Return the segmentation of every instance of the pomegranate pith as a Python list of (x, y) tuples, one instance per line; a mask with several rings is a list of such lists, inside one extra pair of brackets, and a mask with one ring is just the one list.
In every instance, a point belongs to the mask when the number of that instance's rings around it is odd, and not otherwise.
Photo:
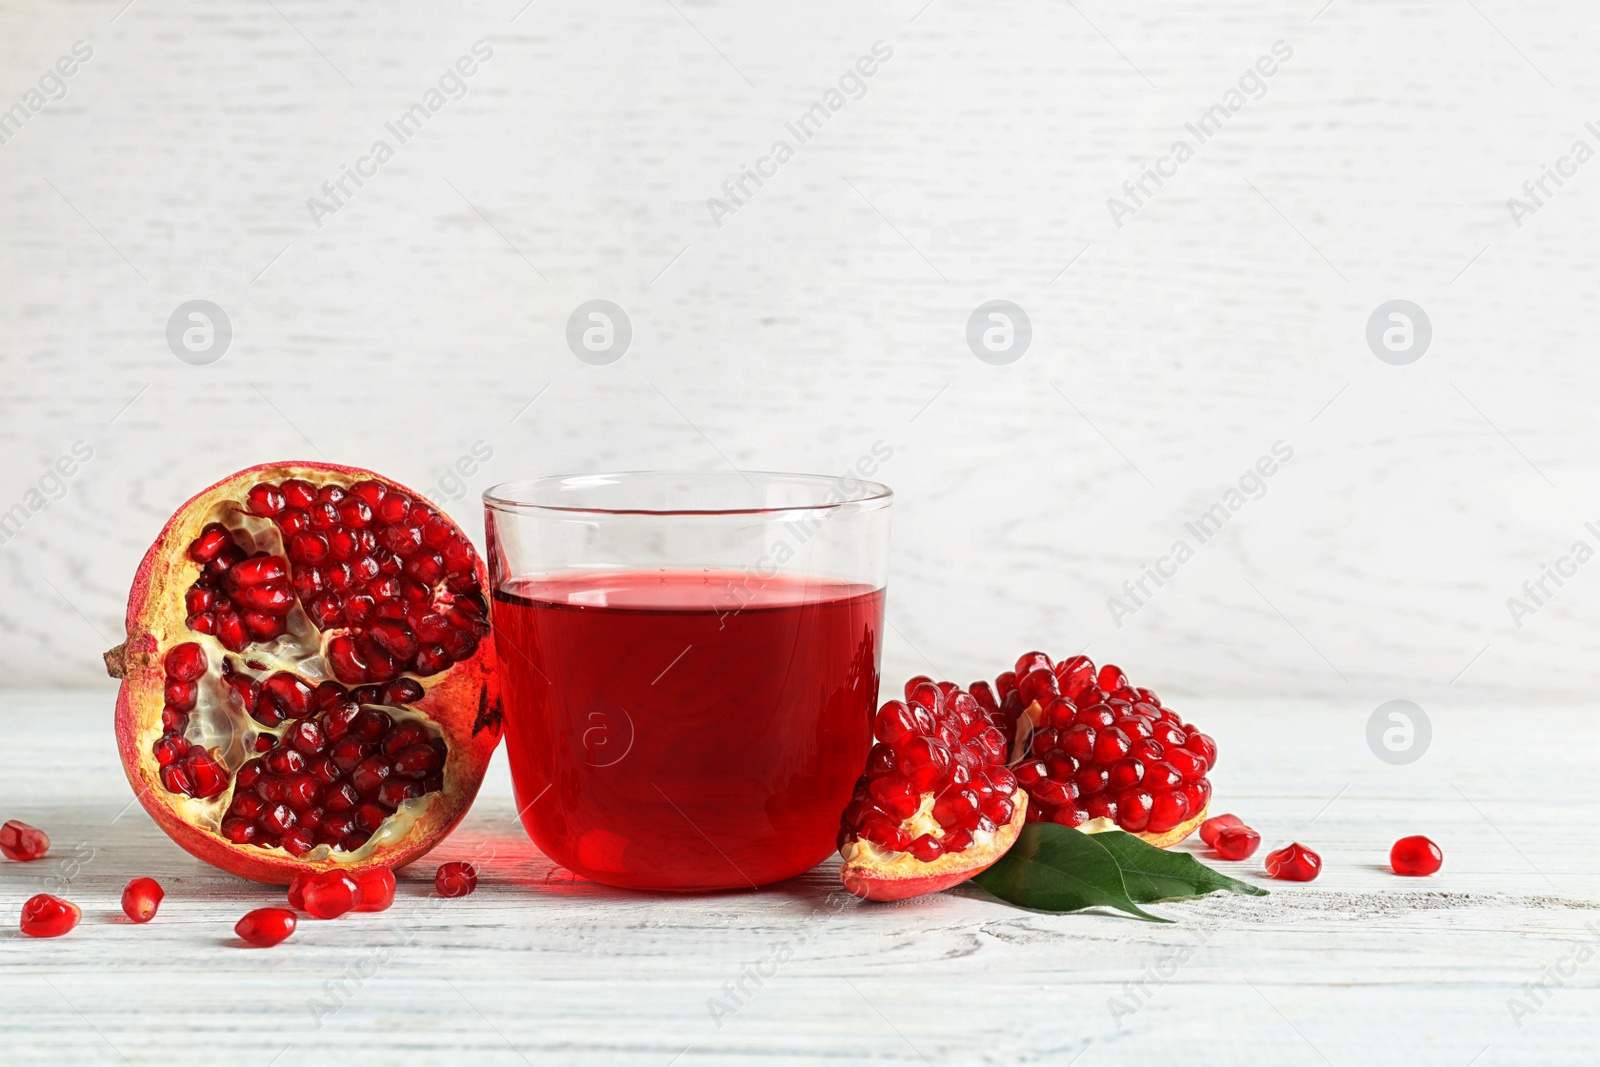
[(124, 890), (121, 899), (121, 905), (124, 912), (133, 922), (142, 924), (150, 921), (155, 915), (164, 895), (163, 889), (154, 878), (140, 877), (130, 881)]
[(1322, 861), (1318, 854), (1296, 842), (1282, 849), (1269, 852), (1265, 859), (1265, 868), (1268, 874), (1276, 879), (1305, 882), (1315, 879), (1321, 871)]
[(19, 861), (33, 861), (47, 854), (50, 842), (48, 836), (41, 830), (18, 820), (9, 820), (0, 826), (0, 854), (4, 854), (8, 859)]
[(1052, 821), (1074, 828), (1101, 818), (1162, 848), (1186, 838), (1204, 818), (1213, 790), (1208, 776), (1217, 760), (1216, 742), (1169, 708), (1149, 689), (1132, 687), (1123, 669), (1110, 663), (1097, 668), (1089, 658), (1078, 654), (1055, 664), (1042, 652), (1026, 652), (1012, 670), (999, 676), (993, 688), (975, 683), (973, 693), (983, 695), (985, 712), (1006, 734), (1016, 759), (1015, 775), (1032, 800), (1028, 821)]
[(58, 937), (70, 932), (77, 924), (81, 916), (81, 909), (70, 902), (50, 894), (38, 894), (26, 901), (22, 908), (20, 920), (20, 931), (27, 936), (42, 938)]
[(235, 924), (235, 932), (242, 940), (259, 947), (271, 947), (281, 942), (293, 933), (297, 925), (297, 916), (289, 909), (270, 907), (250, 911)]
[(1391, 848), (1390, 859), (1392, 869), (1397, 874), (1405, 876), (1427, 876), (1435, 873), (1442, 867), (1442, 850), (1430, 839), (1420, 834), (1398, 839)]
[(127, 644), (108, 655), (108, 666), (124, 680), (118, 708), (119, 744), (130, 779), (149, 811), (175, 840), (200, 857), (247, 877), (284, 884), (303, 871), (398, 867), (427, 851), (457, 823), (475, 794), (500, 730), (482, 563), (464, 533), (417, 494), (368, 471), (318, 464), (274, 464), (239, 472), (196, 496), (176, 512), (142, 562), (129, 603)]
[(866, 769), (840, 819), (841, 882), (853, 893), (868, 899), (894, 900), (936, 891), (961, 882), (992, 865), (1015, 840), (1029, 809), (1014, 774), (1007, 767), (1007, 739), (974, 696), (951, 683), (917, 677), (906, 683), (906, 701), (889, 700), (877, 712), (873, 724), (876, 743), (867, 756)]
[(453, 898), (468, 895), (474, 892), (478, 883), (478, 871), (474, 865), (461, 861), (452, 861), (440, 865), (436, 872), (435, 879), (436, 890), (441, 896)]

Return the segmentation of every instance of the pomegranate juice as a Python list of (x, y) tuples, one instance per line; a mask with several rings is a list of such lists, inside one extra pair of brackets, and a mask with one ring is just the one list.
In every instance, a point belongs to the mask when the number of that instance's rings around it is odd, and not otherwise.
[(513, 580), (494, 595), (493, 619), (506, 719), (508, 752), (522, 821), (537, 845), (554, 861), (594, 881), (631, 888), (685, 890), (740, 888), (781, 880), (810, 869), (833, 851), (840, 818), (871, 743), (884, 597), (882, 589), (782, 576), (763, 581), (736, 574), (666, 571)]

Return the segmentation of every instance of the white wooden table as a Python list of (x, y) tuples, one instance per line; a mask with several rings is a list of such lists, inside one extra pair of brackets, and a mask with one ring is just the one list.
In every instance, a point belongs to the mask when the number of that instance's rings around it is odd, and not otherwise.
[[(52, 834), (52, 855), (31, 865), (0, 861), (0, 1059), (7, 1064), (318, 1064), (334, 1062), (514, 1064), (919, 1063), (1471, 1065), (1595, 1063), (1600, 1051), (1600, 851), (1592, 843), (1600, 809), (1592, 790), (1600, 746), (1591, 708), (1428, 707), (1435, 735), (1426, 757), (1407, 768), (1384, 765), (1365, 748), (1369, 704), (1187, 705), (1222, 743), (1218, 800), (1264, 832), (1263, 853), (1228, 870), (1270, 883), (1269, 898), (1225, 896), (1155, 907), (1180, 922), (1162, 926), (1101, 914), (1054, 916), (1014, 910), (970, 888), (893, 906), (837, 898), (833, 863), (771, 890), (690, 897), (643, 896), (580, 882), (539, 855), (516, 824), (505, 767), (498, 759), (476, 808), (453, 838), (402, 876), (391, 911), (303, 925), (275, 950), (244, 949), (230, 929), (244, 911), (281, 900), (281, 893), (210, 869), (171, 844), (131, 800), (113, 748), (110, 692), (0, 692), (6, 770), (0, 778), (0, 817), (26, 819)], [(59, 941), (25, 939), (13, 927), (22, 900), (70, 872), (63, 894), (84, 908), (83, 924)], [(1295, 837), (1322, 852), (1326, 873), (1307, 887), (1271, 882), (1258, 872), (1264, 851)], [(1409, 832), (1427, 832), (1446, 850), (1445, 870), (1429, 880), (1400, 879), (1386, 870), (1388, 844)], [(435, 898), (430, 880), (437, 861), (486, 855), (478, 893), (458, 901)], [(121, 887), (136, 874), (158, 877), (168, 894), (155, 922), (134, 927), (117, 910)], [(769, 974), (719, 1027), (707, 1005), (756, 965)], [(1571, 972), (1516, 1021), (1507, 1002), (1553, 967)]]

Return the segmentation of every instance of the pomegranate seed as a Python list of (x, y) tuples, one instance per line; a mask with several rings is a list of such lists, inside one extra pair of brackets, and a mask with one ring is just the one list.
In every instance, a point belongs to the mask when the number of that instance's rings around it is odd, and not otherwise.
[(478, 879), (478, 871), (472, 864), (460, 861), (453, 861), (442, 864), (436, 871), (435, 882), (437, 892), (443, 897), (458, 897), (468, 895), (476, 890)]
[(1395, 873), (1404, 876), (1427, 876), (1435, 873), (1442, 867), (1442, 849), (1426, 836), (1414, 835), (1398, 839), (1391, 848), (1390, 857), (1391, 866)]
[(1199, 836), (1206, 845), (1214, 846), (1222, 830), (1232, 827), (1237, 827), (1245, 825), (1239, 817), (1230, 813), (1216, 816), (1209, 818), (1202, 823), (1199, 830)]
[(907, 849), (919, 862), (930, 863), (944, 853), (942, 842), (928, 834), (924, 834), (910, 841)]
[(163, 663), (167, 677), (182, 682), (194, 682), (205, 674), (208, 664), (204, 651), (197, 642), (185, 642), (170, 649), (164, 656)]
[(1132, 790), (1117, 796), (1117, 823), (1121, 829), (1132, 832), (1145, 831), (1151, 823), (1155, 800), (1150, 794), (1141, 790)]
[(333, 919), (354, 909), (362, 898), (361, 890), (355, 879), (341, 871), (325, 871), (314, 874), (305, 881), (301, 888), (304, 910), (317, 919)]
[(38, 894), (25, 901), (21, 912), (20, 925), (21, 932), (27, 936), (43, 938), (58, 937), (70, 932), (77, 924), (81, 916), (81, 909), (72, 903), (50, 894)]
[(284, 908), (269, 907), (254, 910), (242, 917), (235, 926), (235, 933), (246, 942), (261, 947), (271, 947), (283, 941), (295, 931), (297, 918), (294, 912)]
[(48, 835), (33, 826), (17, 820), (10, 820), (0, 826), (0, 852), (8, 859), (20, 861), (33, 861), (45, 855), (49, 848), (50, 843)]
[(279, 488), (270, 484), (262, 483), (254, 486), (247, 492), (247, 501), (250, 512), (257, 516), (270, 518), (280, 513), (287, 505), (286, 496)]
[(384, 911), (393, 904), (397, 883), (394, 874), (386, 868), (376, 867), (360, 871), (354, 876), (361, 896), (355, 910), (366, 912)]
[(1314, 880), (1321, 871), (1321, 858), (1315, 852), (1296, 842), (1282, 849), (1269, 852), (1265, 860), (1265, 869), (1270, 876), (1278, 879), (1304, 882)]
[(1223, 828), (1217, 835), (1213, 846), (1219, 857), (1226, 860), (1237, 861), (1246, 859), (1255, 853), (1260, 843), (1260, 835), (1248, 826), (1236, 825)]
[(130, 881), (123, 891), (121, 905), (124, 912), (133, 922), (142, 924), (150, 921), (154, 916), (164, 896), (164, 891), (156, 880), (146, 877), (139, 877)]

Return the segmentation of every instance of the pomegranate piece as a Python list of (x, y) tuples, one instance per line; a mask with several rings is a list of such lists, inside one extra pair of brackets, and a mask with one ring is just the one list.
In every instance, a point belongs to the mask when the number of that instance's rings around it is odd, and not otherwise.
[(1268, 853), (1265, 860), (1265, 869), (1270, 876), (1278, 879), (1305, 882), (1315, 879), (1321, 871), (1322, 861), (1318, 854), (1296, 842), (1285, 847)]
[(156, 880), (148, 877), (139, 877), (130, 881), (124, 890), (121, 899), (121, 905), (124, 912), (133, 922), (142, 924), (150, 921), (155, 915), (164, 895), (163, 889)]
[(326, 920), (336, 918), (356, 908), (363, 894), (354, 877), (342, 871), (324, 871), (312, 875), (301, 885), (301, 894), (304, 910), (315, 918)]
[[(839, 875), (847, 890), (868, 900), (900, 900), (950, 887), (988, 868), (1013, 844), (1028, 814), (1027, 798), (1007, 764), (1009, 744), (982, 700), (952, 684), (917, 677), (906, 683), (907, 701), (887, 701), (874, 716), (875, 745), (867, 756), (866, 770), (841, 818), (840, 851), (845, 861)], [(993, 704), (993, 692), (984, 695)]]
[(248, 878), (287, 885), (300, 873), (402, 866), (428, 851), (454, 827), (471, 803), (502, 730), (482, 561), (464, 533), (416, 493), (377, 475), (349, 467), (298, 463), (252, 467), (215, 484), (179, 508), (142, 560), (129, 601), (126, 643), (106, 655), (109, 671), (123, 682), (117, 709), (118, 750), (138, 797), (165, 832), (194, 855)]
[(20, 861), (33, 861), (45, 855), (49, 848), (50, 840), (44, 832), (26, 823), (16, 820), (9, 820), (0, 826), (0, 852), (9, 859)]
[(1261, 838), (1257, 832), (1247, 826), (1239, 825), (1223, 828), (1212, 846), (1220, 858), (1233, 861), (1241, 861), (1253, 855), (1259, 846)]
[(452, 861), (440, 865), (436, 872), (435, 883), (437, 892), (444, 897), (459, 897), (468, 895), (475, 891), (478, 881), (478, 871), (474, 865), (461, 861)]
[(30, 937), (48, 938), (61, 936), (71, 931), (81, 919), (81, 909), (72, 903), (50, 894), (38, 894), (25, 901), (21, 912), (20, 927), (22, 933)]
[(253, 910), (245, 915), (235, 925), (235, 932), (242, 940), (259, 947), (271, 947), (283, 941), (294, 932), (298, 921), (294, 912), (284, 908), (269, 907)]
[(1437, 844), (1425, 836), (1415, 835), (1398, 839), (1391, 848), (1390, 857), (1391, 866), (1396, 874), (1406, 876), (1427, 876), (1436, 873), (1442, 866), (1442, 851)]
[[(1043, 652), (1028, 652), (1017, 661), (1016, 670), (999, 676), (990, 692), (998, 694), (996, 707), (983, 706), (987, 716), (1023, 760), (1017, 770), (1031, 802), (1029, 818), (1075, 827), (1102, 818), (1160, 848), (1182, 841), (1206, 820), (1212, 789), (1208, 776), (1217, 761), (1216, 743), (1163, 704), (1151, 690), (1133, 687), (1122, 669), (1112, 663), (1097, 668), (1086, 656), (1073, 656), (1054, 666)], [(1226, 824), (1217, 823), (1213, 836)]]
[(1245, 825), (1239, 817), (1230, 813), (1216, 816), (1205, 820), (1199, 828), (1199, 836), (1204, 843), (1209, 846), (1214, 846), (1221, 831), (1230, 827), (1236, 827)]
[(383, 911), (390, 907), (394, 900), (396, 889), (396, 879), (392, 871), (379, 867), (357, 872), (354, 876), (358, 886), (360, 895), (356, 910), (366, 912)]

